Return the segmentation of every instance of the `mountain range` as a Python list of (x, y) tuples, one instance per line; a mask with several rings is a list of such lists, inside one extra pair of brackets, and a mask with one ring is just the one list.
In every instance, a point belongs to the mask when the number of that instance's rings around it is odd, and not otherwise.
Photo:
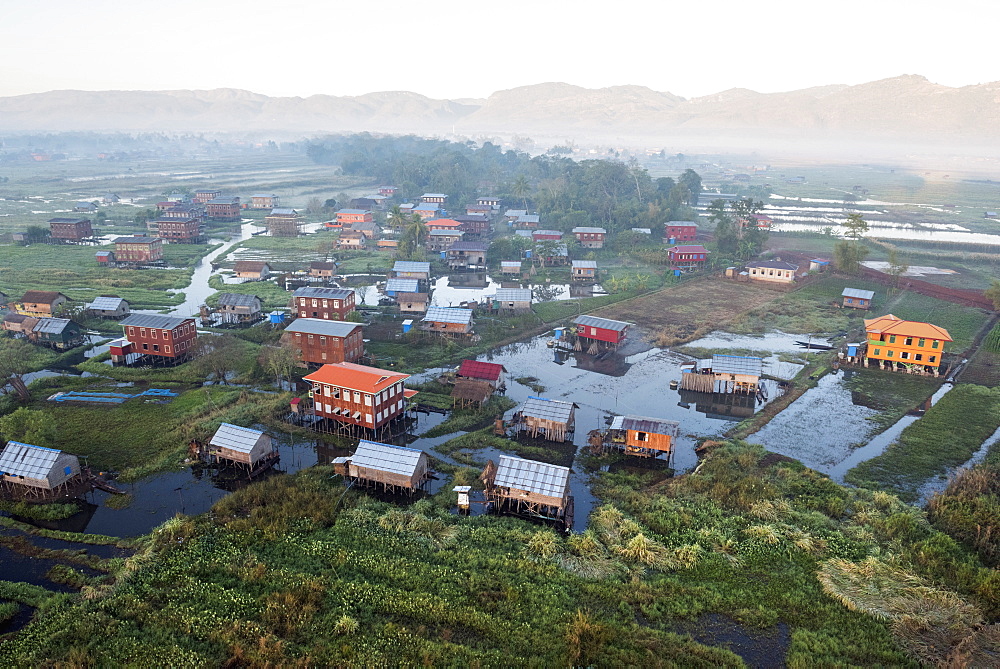
[(494, 92), (487, 99), (437, 100), (412, 92), (383, 92), (354, 96), (272, 97), (237, 89), (151, 91), (58, 91), (0, 98), (0, 132), (67, 131), (156, 131), (175, 132), (286, 131), (302, 133), (371, 131), (376, 132), (434, 134), (535, 133), (551, 137), (597, 136), (612, 137), (707, 136), (717, 132), (727, 136), (825, 137), (844, 136), (972, 142), (1000, 140), (1000, 81), (954, 88), (932, 83), (922, 76), (907, 75), (856, 85), (830, 85), (787, 92), (763, 94), (742, 88), (689, 99), (637, 85), (590, 89), (563, 83), (543, 83)]

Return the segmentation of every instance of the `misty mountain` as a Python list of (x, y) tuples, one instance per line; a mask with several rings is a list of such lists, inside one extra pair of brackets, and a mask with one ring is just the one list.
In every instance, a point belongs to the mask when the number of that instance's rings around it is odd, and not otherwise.
[(373, 131), (399, 133), (540, 133), (555, 137), (589, 133), (633, 136), (693, 133), (703, 135), (713, 132), (815, 136), (835, 134), (932, 139), (1000, 138), (1000, 82), (953, 88), (935, 84), (920, 76), (906, 75), (853, 86), (829, 85), (788, 92), (764, 94), (739, 88), (690, 99), (636, 85), (588, 89), (564, 83), (544, 83), (495, 92), (486, 99), (437, 100), (406, 91), (371, 93), (359, 96), (272, 97), (235, 89), (159, 91), (60, 91), (0, 98), (0, 131), (255, 131), (278, 130), (302, 132)]

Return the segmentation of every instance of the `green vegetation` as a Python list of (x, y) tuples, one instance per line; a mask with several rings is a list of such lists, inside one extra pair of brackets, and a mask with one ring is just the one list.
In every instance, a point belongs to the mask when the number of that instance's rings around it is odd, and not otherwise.
[(1000, 542), (996, 541), (1000, 533), (1000, 465), (997, 461), (998, 450), (994, 444), (987, 462), (958, 472), (943, 492), (936, 495), (928, 502), (928, 515), (934, 526), (976, 552), (984, 564), (995, 568), (1000, 566)]
[(896, 442), (890, 445), (884, 454), (860, 464), (847, 473), (845, 480), (853, 484), (870, 488), (888, 490), (908, 501), (914, 500), (919, 487), (926, 481), (966, 462), (973, 454), (1000, 425), (1000, 390), (962, 383), (948, 392), (919, 420), (905, 428)]
[[(162, 665), (246, 663), (341, 665), (403, 664), (648, 666), (652, 665), (743, 666), (729, 650), (701, 645), (676, 631), (698, 627), (709, 613), (734, 633), (764, 632), (780, 621), (790, 627), (790, 644), (774, 648), (774, 659), (792, 666), (841, 665), (903, 665), (944, 659), (958, 641), (924, 649), (891, 620), (899, 610), (899, 587), (919, 610), (914, 615), (925, 635), (947, 634), (953, 622), (965, 623), (967, 636), (980, 634), (978, 620), (997, 614), (1000, 579), (948, 537), (930, 528), (920, 512), (884, 493), (844, 488), (793, 462), (772, 462), (762, 450), (736, 442), (716, 445), (696, 474), (664, 480), (659, 472), (598, 473), (603, 500), (585, 533), (564, 537), (524, 521), (487, 516), (461, 517), (449, 513), (455, 494), (448, 491), (405, 508), (377, 501), (357, 489), (347, 493), (328, 467), (315, 467), (292, 476), (274, 477), (235, 492), (218, 503), (210, 516), (173, 518), (152, 533), (143, 552), (118, 564), (115, 583), (83, 585), (83, 596), (56, 596), (41, 588), (0, 582), (0, 599), (44, 606), (24, 631), (0, 641), (0, 652), (20, 665), (46, 665), (68, 660), (87, 665), (119, 665), (138, 657)], [(851, 579), (862, 572), (885, 583), (885, 592), (859, 594)], [(470, 469), (457, 474), (463, 482), (473, 482)], [(937, 618), (930, 611), (956, 612)]]
[(264, 311), (276, 308), (287, 308), (290, 301), (290, 293), (279, 286), (273, 281), (254, 281), (237, 284), (224, 284), (220, 275), (212, 275), (209, 279), (209, 286), (219, 292), (209, 296), (205, 302), (214, 306), (218, 304), (219, 293), (231, 293), (257, 295), (261, 300)]
[(870, 369), (859, 368), (845, 371), (845, 384), (851, 389), (853, 402), (880, 412), (876, 415), (868, 418), (874, 423), (872, 435), (882, 431), (895, 423), (909, 411), (915, 408), (934, 394), (943, 382), (941, 378), (916, 375), (891, 373)]
[(0, 628), (15, 617), (20, 612), (20, 604), (13, 602), (0, 602)]
[(57, 503), (43, 504), (31, 504), (24, 502), (14, 502), (6, 500), (0, 500), (0, 511), (5, 511), (14, 515), (35, 520), (43, 520), (50, 521), (68, 518), (79, 512), (80, 508), (74, 504)]
[(1000, 353), (1000, 323), (996, 323), (991, 329), (984, 339), (982, 345), (987, 351), (995, 353)]
[(453, 410), (445, 421), (425, 432), (421, 436), (430, 438), (444, 435), (460, 431), (470, 431), (492, 424), (495, 419), (516, 405), (514, 401), (504, 396), (494, 395), (482, 407), (459, 409)]
[(514, 379), (514, 381), (531, 389), (536, 395), (540, 395), (544, 393), (546, 389), (545, 386), (541, 385), (538, 378), (534, 377), (521, 377)]
[(901, 319), (928, 322), (946, 328), (954, 341), (946, 345), (945, 350), (951, 352), (961, 352), (967, 350), (972, 344), (975, 338), (989, 320), (992, 314), (981, 309), (966, 307), (927, 296), (907, 292), (902, 295), (900, 300), (891, 306), (891, 312)]

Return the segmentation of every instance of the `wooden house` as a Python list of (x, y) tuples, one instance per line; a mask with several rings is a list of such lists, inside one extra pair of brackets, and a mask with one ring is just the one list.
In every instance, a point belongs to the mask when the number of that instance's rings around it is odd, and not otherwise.
[(757, 261), (746, 264), (749, 277), (752, 280), (780, 283), (790, 283), (794, 282), (798, 269), (798, 265), (782, 261)]
[(195, 204), (204, 204), (222, 195), (222, 191), (218, 189), (206, 188), (200, 188), (195, 191), (191, 199)]
[(501, 390), (505, 388), (504, 375), (507, 371), (503, 365), (467, 359), (463, 360), (456, 373), (457, 378), (466, 378), (480, 381), (484, 381), (490, 384), (494, 389)]
[(428, 307), (427, 311), (421, 322), (419, 329), (447, 336), (471, 335), (473, 326), (473, 310), (464, 308), (442, 307)]
[(843, 306), (853, 308), (866, 310), (870, 309), (871, 303), (874, 296), (874, 291), (870, 291), (850, 288), (845, 288), (842, 293), (843, 301)]
[(401, 292), (396, 295), (395, 300), (401, 313), (426, 313), (429, 303), (429, 295), (425, 293), (413, 292)]
[(375, 246), (375, 250), (380, 251), (396, 251), (398, 248), (398, 241), (389, 239), (382, 239), (377, 241)]
[(527, 214), (527, 210), (509, 209), (504, 212), (504, 220), (509, 223), (513, 224), (522, 216)]
[(484, 214), (467, 214), (465, 215), (454, 216), (454, 220), (460, 223), (460, 229), (465, 233), (467, 237), (482, 238), (488, 235), (490, 231), (490, 218)]
[(485, 267), (487, 256), (487, 245), (485, 242), (473, 241), (456, 241), (447, 251), (447, 261), (449, 268), (453, 270), (470, 269), (481, 269)]
[(41, 317), (37, 319), (30, 332), (25, 332), (27, 339), (33, 343), (43, 345), (58, 350), (66, 350), (81, 345), (85, 339), (84, 333), (81, 327), (71, 320), (62, 318)]
[(117, 262), (141, 265), (161, 262), (163, 258), (163, 241), (159, 238), (143, 236), (117, 237), (114, 242), (115, 246), (114, 255)]
[(177, 362), (189, 356), (197, 338), (197, 333), (194, 319), (152, 314), (132, 314), (120, 322), (124, 333), (124, 339), (112, 343), (110, 350), (113, 362), (128, 362), (131, 355), (150, 356), (164, 361)]
[(158, 238), (174, 243), (198, 243), (203, 241), (201, 230), (201, 220), (197, 218), (161, 218), (156, 221), (156, 234)]
[(221, 423), (209, 443), (208, 455), (211, 461), (218, 462), (225, 462), (241, 465), (252, 471), (258, 469), (263, 465), (270, 464), (278, 458), (278, 451), (271, 438), (267, 433), (257, 430), (238, 426), (227, 423)]
[[(351, 232), (362, 233), (366, 239), (371, 240), (375, 239), (380, 233), (380, 227), (373, 221), (363, 221), (359, 222), (350, 223), (349, 229)], [(346, 228), (349, 226), (343, 226)]]
[(698, 245), (680, 245), (667, 249), (667, 256), (672, 268), (687, 271), (695, 271), (705, 266), (707, 262), (709, 252), (704, 246)]
[(412, 211), (413, 214), (418, 216), (425, 221), (440, 217), (441, 209), (440, 205), (436, 203), (421, 203), (413, 206)]
[(241, 220), (242, 212), (240, 197), (236, 196), (221, 196), (212, 199), (205, 203), (206, 212), (206, 216), (214, 221), (231, 222), (237, 222)]
[(421, 197), (421, 203), (431, 203), (444, 204), (447, 199), (447, 195), (439, 193), (424, 193)]
[(482, 206), (488, 206), (494, 209), (499, 209), (501, 201), (499, 197), (493, 196), (482, 196), (477, 198), (476, 204)]
[(325, 364), (318, 370), (302, 378), (312, 385), (311, 395), (315, 415), (337, 426), (350, 428), (357, 427), (378, 430), (403, 414), (407, 396), (403, 384), (409, 375), (347, 362)]
[(464, 233), (459, 230), (430, 230), (427, 237), (426, 248), (429, 252), (438, 253), (450, 249), (452, 245), (460, 241)]
[(95, 258), (100, 266), (106, 267), (115, 266), (116, 264), (116, 259), (113, 251), (99, 251), (95, 253)]
[(14, 497), (21, 498), (50, 499), (63, 496), (68, 496), (75, 483), (79, 483), (81, 479), (81, 468), (77, 456), (65, 453), (60, 450), (32, 445), (10, 440), (0, 452), (0, 481), (5, 492)]
[(573, 228), (572, 233), (583, 248), (594, 249), (598, 249), (603, 248), (604, 243), (607, 232), (604, 228), (582, 226)]
[(128, 301), (116, 296), (101, 296), (96, 298), (85, 306), (92, 316), (103, 318), (122, 318), (126, 316), (130, 313), (130, 307)]
[(513, 415), (513, 425), (516, 432), (524, 431), (533, 438), (542, 438), (552, 441), (563, 442), (571, 439), (571, 435), (575, 428), (575, 409), (579, 407), (575, 403), (530, 396)]
[(488, 401), (494, 392), (494, 388), (488, 382), (465, 378), (457, 378), (455, 382), (451, 395), (453, 402), (453, 408), (465, 408), (478, 406), (480, 407)]
[(93, 202), (79, 201), (75, 203), (73, 210), (75, 212), (89, 213), (96, 212), (98, 207)]
[(413, 278), (426, 281), (430, 278), (430, 262), (400, 261), (395, 261), (392, 271), (393, 276), (400, 278)]
[(501, 274), (506, 275), (521, 275), (521, 261), (501, 261), (500, 266)]
[(337, 211), (335, 215), (334, 225), (328, 227), (349, 227), (355, 223), (366, 222), (374, 222), (373, 212), (369, 210), (365, 209), (344, 208)]
[(337, 239), (336, 248), (343, 250), (364, 250), (367, 245), (367, 237), (362, 231), (343, 230), (339, 235)]
[(621, 416), (614, 416), (608, 432), (610, 444), (623, 450), (628, 454), (646, 457), (656, 457), (665, 453), (669, 462), (679, 436), (679, 422), (631, 415)]
[(466, 215), (473, 216), (484, 216), (488, 218), (494, 214), (494, 208), (487, 205), (471, 204), (466, 207)]
[(526, 312), (531, 310), (532, 300), (532, 293), (530, 289), (512, 288), (499, 288), (494, 296), (490, 297), (490, 305), (493, 310), (504, 312)]
[(12, 333), (16, 338), (27, 338), (39, 321), (39, 317), (29, 316), (13, 312), (7, 312), (4, 316), (1, 327), (4, 331)]
[(355, 309), (356, 294), (353, 289), (314, 287), (303, 287), (297, 289), (293, 292), (290, 309), (301, 318), (317, 318), (327, 320), (346, 320)]
[(480, 477), (485, 487), (484, 493), (487, 500), (492, 503), (498, 512), (524, 513), (534, 517), (542, 516), (561, 521), (566, 526), (572, 526), (573, 499), (570, 493), (570, 470), (566, 467), (504, 455), (500, 455), (497, 465), (492, 460), (488, 461)]
[(411, 293), (418, 292), (419, 284), (419, 280), (406, 278), (393, 278), (387, 279), (384, 291), (387, 296), (394, 298), (402, 293)]
[(697, 226), (694, 222), (684, 221), (668, 221), (664, 226), (664, 243), (673, 244), (680, 242), (692, 242), (696, 240), (697, 236)]
[(390, 185), (386, 185), (384, 186), (380, 186), (378, 189), (379, 194), (390, 198), (394, 196), (398, 190), (398, 187)]
[(555, 230), (544, 230), (535, 230), (531, 231), (531, 238), (533, 241), (554, 240), (558, 241), (562, 239), (562, 232)]
[(447, 218), (440, 218), (428, 221), (425, 224), (429, 232), (430, 231), (437, 230), (461, 230), (462, 226), (462, 223), (456, 220)]
[(897, 369), (902, 368), (912, 371), (919, 371), (937, 374), (946, 343), (953, 341), (948, 331), (941, 327), (928, 323), (902, 320), (891, 314), (885, 316), (864, 320), (867, 339), (864, 355), (864, 365), (874, 364), (884, 369)]
[(825, 272), (829, 269), (830, 265), (830, 260), (818, 258), (810, 259), (809, 271), (810, 273), (817, 272)]
[(526, 230), (536, 230), (540, 224), (540, 216), (536, 214), (524, 214), (519, 216), (514, 223), (515, 228)]
[(696, 363), (690, 372), (681, 373), (681, 389), (696, 392), (722, 394), (746, 394), (757, 395), (760, 387), (760, 378), (763, 373), (763, 362), (761, 358), (752, 356), (739, 356), (715, 354), (707, 366), (702, 363)]
[(69, 300), (67, 296), (55, 291), (47, 291), (29, 290), (16, 302), (12, 305), (13, 311), (27, 316), (42, 317), (50, 317), (56, 315)]
[(274, 237), (297, 237), (300, 233), (303, 222), (300, 214), (295, 210), (291, 208), (273, 208), (265, 218), (265, 224), (270, 235)]
[(336, 263), (332, 261), (318, 261), (310, 263), (309, 272), (309, 276), (313, 278), (326, 279), (332, 279), (336, 272)]
[(306, 365), (319, 365), (344, 362), (357, 362), (364, 354), (364, 344), (361, 324), (342, 321), (336, 321), (308, 318), (298, 318), (286, 327), (281, 337), (282, 343), (296, 351), (297, 358)]
[(269, 278), (271, 269), (268, 263), (260, 261), (236, 261), (234, 265), (234, 275), (238, 278), (250, 281), (254, 281), (265, 280)]
[(50, 228), (50, 237), (54, 239), (74, 242), (92, 238), (93, 232), (90, 219), (80, 218), (70, 218), (59, 217), (53, 218), (48, 221)]
[(361, 439), (353, 456), (334, 459), (335, 471), (356, 484), (372, 486), (390, 492), (402, 491), (411, 494), (421, 489), (430, 478), (429, 461), (426, 453), (416, 449), (375, 442)]
[(258, 193), (250, 196), (250, 208), (255, 210), (272, 209), (280, 206), (279, 196), (275, 194)]
[(574, 281), (594, 281), (597, 277), (597, 262), (592, 260), (572, 260), (571, 276)]
[(263, 317), (261, 299), (255, 295), (234, 293), (221, 293), (218, 298), (217, 312), (222, 323), (230, 324), (251, 323), (258, 321)]
[(631, 323), (582, 314), (572, 321), (577, 327), (577, 339), (576, 350), (584, 350), (584, 344), (588, 345), (588, 352), (596, 352), (602, 346), (615, 348), (625, 342)]
[(536, 251), (541, 258), (543, 265), (549, 267), (560, 266), (564, 266), (570, 263), (568, 247), (566, 244), (557, 244), (549, 242), (546, 247), (536, 249)]
[(177, 202), (160, 212), (160, 219), (182, 219), (180, 220), (195, 219), (200, 221), (205, 212), (204, 205), (191, 202)]

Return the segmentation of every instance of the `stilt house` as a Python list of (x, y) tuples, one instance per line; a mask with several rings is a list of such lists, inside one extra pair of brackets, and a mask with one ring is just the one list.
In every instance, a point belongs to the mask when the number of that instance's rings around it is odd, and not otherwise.
[(724, 394), (737, 393), (758, 394), (764, 362), (759, 357), (725, 355), (715, 354), (712, 359), (709, 366), (702, 364), (701, 369), (682, 374), (681, 381), (681, 389), (699, 392)]
[(571, 522), (572, 508), (572, 498), (570, 494), (569, 469), (565, 467), (503, 455), (499, 459), (498, 465), (489, 460), (480, 478), (484, 482), (486, 499), (494, 504), (498, 510), (507, 510), (514, 513), (526, 513)]
[(429, 307), (425, 316), (422, 320), (420, 329), (448, 336), (472, 334), (473, 320), (473, 310), (464, 308), (436, 307)]
[(489, 383), (496, 389), (505, 389), (504, 375), (507, 371), (503, 365), (467, 359), (463, 360), (457, 372), (457, 377), (485, 381)]
[(525, 312), (531, 310), (532, 298), (532, 293), (530, 289), (514, 288), (499, 288), (491, 301), (492, 308), (498, 311), (515, 312)]
[(424, 451), (365, 440), (360, 440), (355, 453), (347, 458), (338, 458), (334, 460), (335, 471), (358, 483), (380, 487), (388, 492), (404, 491), (411, 494), (421, 488), (429, 478), (428, 457)]
[(572, 263), (571, 275), (573, 280), (595, 280), (597, 275), (597, 262), (593, 260), (574, 260)]
[[(577, 327), (578, 340), (576, 346), (577, 350), (586, 350), (589, 353), (596, 353), (602, 348), (616, 348), (625, 342), (631, 323), (587, 315), (580, 315), (573, 322)], [(588, 346), (584, 349), (584, 345)]]
[(252, 470), (257, 469), (259, 465), (278, 456), (278, 452), (272, 441), (271, 436), (264, 432), (226, 423), (222, 423), (210, 441), (209, 455), (217, 461), (222, 461), (244, 465)]
[(233, 324), (253, 322), (262, 319), (262, 304), (260, 298), (251, 294), (229, 293), (220, 293), (218, 301), (218, 312), (223, 323)]
[(9, 441), (0, 453), (0, 479), (5, 490), (18, 496), (42, 498), (55, 496), (67, 491), (74, 481), (81, 473), (78, 457), (58, 450), (14, 441)]
[(532, 437), (541, 437), (551, 441), (563, 442), (568, 440), (568, 435), (575, 430), (575, 409), (579, 407), (575, 403), (530, 396), (514, 415), (514, 426), (516, 431), (525, 431)]
[(102, 296), (96, 298), (90, 303), (85, 306), (92, 315), (103, 318), (121, 318), (128, 315), (130, 311), (129, 303), (125, 300), (116, 296)]
[(615, 416), (609, 428), (611, 443), (623, 449), (626, 453), (646, 457), (656, 457), (666, 452), (668, 458), (673, 453), (675, 442), (679, 435), (679, 423), (676, 421), (628, 415), (626, 416)]
[(489, 382), (466, 378), (458, 378), (455, 382), (451, 395), (454, 408), (462, 408), (474, 406), (481, 406), (487, 402), (493, 394), (494, 388)]

